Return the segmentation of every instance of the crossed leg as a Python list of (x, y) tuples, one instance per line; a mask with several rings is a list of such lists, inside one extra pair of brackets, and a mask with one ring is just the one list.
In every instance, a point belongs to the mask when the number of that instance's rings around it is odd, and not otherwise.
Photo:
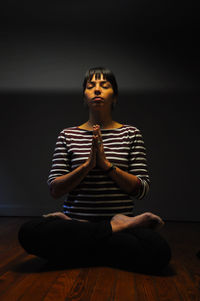
[(160, 234), (152, 228), (163, 225), (162, 220), (156, 216), (150, 213), (145, 213), (135, 217), (127, 217), (123, 215), (117, 215), (110, 220), (112, 221), (92, 222), (83, 222), (64, 217), (54, 215), (46, 218), (42, 217), (24, 224), (19, 231), (19, 240), (23, 248), (29, 253), (55, 261), (60, 261), (64, 264), (73, 263), (84, 263), (91, 262), (92, 257), (98, 265), (98, 262), (103, 262), (110, 265), (119, 266), (130, 269), (153, 270), (159, 270), (168, 264), (171, 254), (168, 244)]

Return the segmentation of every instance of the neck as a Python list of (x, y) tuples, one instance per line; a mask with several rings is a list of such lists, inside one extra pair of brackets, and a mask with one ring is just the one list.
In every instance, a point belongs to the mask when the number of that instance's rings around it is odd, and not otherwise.
[(91, 126), (95, 125), (96, 124), (100, 125), (101, 128), (108, 128), (112, 126), (113, 122), (111, 114), (105, 114), (105, 112), (97, 112), (93, 113), (93, 112), (91, 113), (90, 111), (89, 118), (89, 119), (87, 123)]

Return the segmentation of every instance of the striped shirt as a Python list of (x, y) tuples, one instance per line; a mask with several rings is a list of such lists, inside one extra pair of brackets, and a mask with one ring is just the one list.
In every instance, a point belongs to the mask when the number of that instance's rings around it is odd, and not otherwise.
[[(112, 178), (101, 169), (96, 167), (92, 169), (82, 181), (73, 190), (69, 192), (63, 205), (63, 212), (72, 218), (92, 220), (93, 219), (107, 219), (119, 213), (131, 216), (133, 215), (134, 199), (142, 199), (149, 192), (149, 177), (147, 169), (146, 154), (143, 138), (139, 129), (130, 125), (123, 125), (119, 128), (109, 129), (101, 129), (104, 150), (107, 160), (119, 168), (138, 177), (141, 183), (139, 192), (128, 194), (120, 188)], [(52, 165), (47, 182), (49, 186), (53, 180), (58, 177), (66, 174), (72, 171), (85, 162), (89, 156), (91, 148), (93, 131), (84, 129), (74, 126), (65, 129), (61, 131), (58, 137), (53, 157)]]

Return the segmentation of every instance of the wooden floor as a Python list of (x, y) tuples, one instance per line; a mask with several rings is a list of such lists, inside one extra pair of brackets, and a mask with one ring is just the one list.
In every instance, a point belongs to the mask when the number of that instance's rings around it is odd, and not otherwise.
[(17, 234), (19, 227), (22, 223), (31, 218), (3, 217), (0, 220), (0, 300), (12, 301), (16, 300), (25, 301), (38, 301), (42, 300), (46, 301), (79, 300), (86, 301), (90, 300), (95, 301), (127, 301), (131, 300), (140, 301), (146, 300), (151, 301), (200, 301), (200, 259), (195, 255), (200, 249), (200, 223), (166, 222), (165, 227), (160, 230), (161, 234), (166, 237), (172, 248), (172, 259), (169, 267), (159, 275), (148, 275), (120, 270), (107, 267), (96, 267), (74, 268), (68, 269), (52, 267), (43, 260), (26, 254), (17, 242)]

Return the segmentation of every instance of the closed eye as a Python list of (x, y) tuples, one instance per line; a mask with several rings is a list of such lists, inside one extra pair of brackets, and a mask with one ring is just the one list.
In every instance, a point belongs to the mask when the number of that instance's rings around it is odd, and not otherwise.
[[(110, 88), (110, 85), (104, 85), (104, 83), (100, 86), (106, 89)], [(94, 87), (96, 85), (89, 85), (88, 84), (87, 89), (90, 89)]]

